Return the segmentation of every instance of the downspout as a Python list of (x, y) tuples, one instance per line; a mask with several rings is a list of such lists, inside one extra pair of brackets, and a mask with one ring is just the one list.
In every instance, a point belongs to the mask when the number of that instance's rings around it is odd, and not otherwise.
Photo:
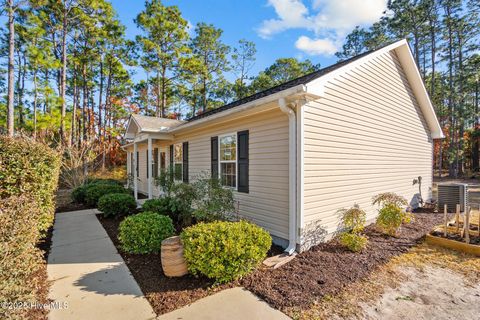
[(296, 153), (296, 116), (293, 103), (287, 103), (285, 98), (279, 98), (278, 103), (281, 111), (287, 114), (289, 119), (289, 244), (285, 251), (289, 254), (293, 254), (296, 250), (296, 208), (297, 204), (296, 199), (297, 160)]

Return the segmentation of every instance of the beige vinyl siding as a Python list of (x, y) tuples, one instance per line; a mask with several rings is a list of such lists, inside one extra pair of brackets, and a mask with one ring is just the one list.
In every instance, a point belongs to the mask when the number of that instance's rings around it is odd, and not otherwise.
[(326, 85), (325, 97), (305, 105), (304, 134), (304, 216), (305, 228), (314, 223), (321, 226), (324, 232), (330, 234), (338, 229), (339, 223), (338, 210), (357, 204), (367, 212), (367, 218), (371, 221), (376, 215), (377, 209), (371, 205), (371, 197), (382, 192), (395, 192), (405, 197), (410, 201), (418, 190), (418, 186), (412, 186), (412, 179), (422, 176), (422, 194), (425, 200), (431, 196), (432, 174), (432, 143), (429, 130), (395, 53), (391, 52), (382, 55), (338, 77)]
[(277, 237), (288, 239), (288, 117), (276, 108), (273, 110), (215, 125), (176, 136), (173, 143), (189, 141), (189, 178), (191, 182), (202, 172), (211, 172), (211, 137), (245, 130), (249, 130), (249, 194), (235, 192), (235, 198), (239, 204), (239, 214), (265, 228)]

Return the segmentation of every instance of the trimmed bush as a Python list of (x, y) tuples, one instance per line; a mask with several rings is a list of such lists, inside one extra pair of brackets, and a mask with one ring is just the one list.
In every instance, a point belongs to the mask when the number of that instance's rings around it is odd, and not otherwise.
[(124, 193), (114, 193), (103, 195), (98, 201), (98, 208), (103, 214), (106, 217), (110, 216), (125, 215), (133, 213), (137, 205), (134, 197), (128, 194)]
[(53, 221), (55, 205), (55, 193), (57, 186), (61, 160), (60, 154), (43, 144), (25, 139), (10, 138), (2, 136), (0, 139), (0, 199), (4, 199), (11, 196), (16, 196), (27, 194), (37, 203), (41, 212), (37, 224), (40, 231), (45, 231), (50, 227)]
[(143, 212), (135, 215), (126, 217), (120, 224), (118, 238), (121, 244), (123, 250), (129, 253), (143, 254), (155, 252), (156, 253), (160, 251), (161, 247), (161, 242), (174, 234), (174, 228), (171, 218), (152, 212)]
[(365, 236), (360, 234), (348, 232), (345, 232), (340, 235), (339, 239), (340, 243), (351, 251), (353, 252), (357, 252), (361, 251), (365, 248), (368, 243), (368, 238)]
[(77, 203), (85, 203), (86, 191), (88, 184), (84, 184), (77, 187), (72, 191), (71, 196), (72, 200)]
[(107, 194), (120, 193), (128, 193), (128, 191), (123, 187), (119, 185), (113, 184), (93, 183), (95, 184), (88, 184), (85, 191), (85, 204), (96, 207), (100, 198), (101, 197)]
[(365, 211), (361, 210), (358, 205), (355, 205), (349, 209), (344, 209), (338, 210), (341, 216), (342, 226), (345, 230), (340, 234), (339, 238), (339, 242), (353, 252), (357, 252), (360, 251), (367, 245), (368, 241), (367, 237), (360, 234), (364, 229), (366, 221), (366, 215)]
[(142, 208), (143, 211), (148, 211), (158, 213), (158, 214), (170, 216), (172, 218), (171, 214), (170, 205), (170, 197), (162, 197), (160, 198), (147, 200), (143, 203)]
[[(45, 301), (39, 301), (39, 292), (41, 285), (35, 276), (43, 266), (42, 252), (35, 246), (40, 237), (38, 222), (43, 213), (40, 206), (27, 195), (5, 198), (0, 201), (0, 257), (0, 301), (8, 303), (23, 302), (47, 302)], [(4, 308), (0, 308), (0, 319), (23, 319), (27, 318), (28, 309), (20, 308), (14, 309)]]
[(184, 246), (184, 257), (187, 262), (189, 271), (194, 275), (203, 275), (211, 279), (215, 279), (217, 283), (223, 283), (240, 278), (255, 269), (258, 265), (265, 257), (272, 244), (272, 239), (268, 232), (261, 228), (247, 221), (233, 222), (218, 221), (209, 223), (201, 223), (187, 228), (182, 232), (181, 236)]
[(86, 182), (86, 184), (111, 184), (116, 185), (123, 186), (123, 184), (121, 181), (113, 179), (92, 178), (88, 178)]

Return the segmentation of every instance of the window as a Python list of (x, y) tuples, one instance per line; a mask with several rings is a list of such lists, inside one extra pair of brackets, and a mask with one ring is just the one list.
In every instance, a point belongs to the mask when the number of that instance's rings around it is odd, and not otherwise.
[(182, 143), (179, 143), (174, 145), (174, 174), (175, 180), (179, 180), (181, 181), (183, 177), (183, 147)]
[(222, 185), (229, 187), (236, 188), (237, 184), (236, 178), (237, 160), (237, 134), (228, 134), (230, 135), (220, 136), (219, 139), (219, 165), (220, 181)]

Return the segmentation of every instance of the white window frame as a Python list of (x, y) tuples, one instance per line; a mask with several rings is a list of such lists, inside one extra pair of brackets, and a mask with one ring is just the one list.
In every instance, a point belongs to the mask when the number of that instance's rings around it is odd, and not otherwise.
[[(177, 181), (183, 181), (183, 142), (173, 143), (173, 168), (174, 180)], [(180, 145), (181, 150), (182, 154), (182, 158), (180, 162), (177, 162), (176, 159), (176, 146), (179, 145)], [(181, 172), (181, 176), (180, 179), (177, 179), (176, 174), (176, 164), (181, 164), (182, 168)]]
[[(238, 186), (238, 140), (237, 133), (235, 132), (233, 133), (229, 133), (221, 135), (218, 136), (218, 172), (220, 183), (223, 187), (228, 188), (235, 190), (237, 190)], [(221, 139), (222, 137), (226, 137), (228, 136), (234, 136), (235, 138), (235, 160), (221, 160)], [(222, 179), (221, 164), (224, 163), (235, 163), (235, 187), (223, 185), (222, 183)]]

